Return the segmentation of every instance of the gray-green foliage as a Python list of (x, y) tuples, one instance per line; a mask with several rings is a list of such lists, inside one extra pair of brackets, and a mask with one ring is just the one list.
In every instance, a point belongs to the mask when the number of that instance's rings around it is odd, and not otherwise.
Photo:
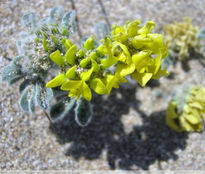
[(198, 32), (197, 37), (199, 39), (205, 39), (205, 27), (204, 27)]
[[(22, 79), (22, 81), (19, 86), (19, 91), (21, 95), (20, 100), (20, 106), (24, 111), (33, 113), (35, 110), (35, 106), (39, 106), (43, 109), (50, 109), (50, 116), (53, 121), (56, 121), (70, 115), (73, 108), (75, 107), (75, 119), (80, 126), (85, 126), (91, 121), (92, 111), (91, 105), (88, 101), (81, 99), (76, 102), (76, 100), (72, 98), (68, 99), (67, 94), (64, 93), (57, 88), (46, 88), (45, 85), (49, 73), (50, 75), (56, 66), (50, 59), (50, 54), (58, 49), (63, 53), (65, 53), (67, 49), (64, 43), (76, 29), (75, 24), (75, 11), (73, 10), (64, 14), (61, 6), (52, 9), (49, 17), (42, 19), (37, 23), (33, 12), (25, 14), (22, 18), (22, 22), (26, 29), (27, 30), (20, 33), (17, 42), (17, 48), (19, 56), (13, 59), (13, 61), (2, 70), (2, 80), (12, 84)], [(103, 37), (107, 32), (106, 27), (102, 25), (97, 27), (99, 37)], [(53, 98), (57, 98), (58, 102), (50, 107), (50, 103)], [(101, 26), (103, 30), (99, 30)]]
[(175, 54), (170, 52), (169, 51), (168, 56), (167, 58), (163, 60), (162, 65), (162, 69), (166, 69), (171, 65), (175, 64), (177, 59), (177, 55), (173, 55)]
[(75, 99), (71, 99), (71, 100), (67, 102), (63, 99), (65, 98), (62, 99), (52, 106), (50, 110), (50, 115), (53, 120), (57, 120), (62, 119), (66, 116), (70, 116), (69, 115), (76, 102), (76, 100)]
[(95, 26), (95, 30), (97, 37), (98, 41), (99, 40), (103, 38), (107, 35), (109, 34), (109, 30), (106, 24), (102, 23), (97, 23)]
[(52, 89), (47, 89), (45, 86), (46, 79), (51, 69), (55, 68), (52, 62), (49, 57), (50, 53), (58, 49), (63, 52), (65, 48), (63, 46), (62, 42), (70, 36), (74, 32), (75, 26), (75, 11), (71, 11), (67, 13), (63, 13), (62, 7), (57, 7), (52, 9), (49, 17), (41, 20), (37, 23), (35, 18), (35, 14), (32, 12), (25, 14), (22, 18), (22, 22), (26, 30), (20, 33), (17, 42), (17, 47), (19, 56), (13, 59), (13, 61), (3, 69), (2, 74), (2, 80), (7, 81), (10, 85), (16, 82), (21, 79), (23, 79), (19, 87), (19, 90), (21, 94), (20, 103), (22, 109), (28, 112), (34, 112), (36, 103), (37, 104), (44, 109), (49, 108), (50, 102), (53, 97), (53, 93)]

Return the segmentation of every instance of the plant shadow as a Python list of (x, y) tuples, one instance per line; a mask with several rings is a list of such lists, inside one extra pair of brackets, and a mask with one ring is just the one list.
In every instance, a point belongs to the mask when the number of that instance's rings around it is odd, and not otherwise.
[[(185, 149), (186, 145), (187, 134), (174, 132), (165, 125), (165, 111), (157, 112), (148, 116), (139, 109), (140, 101), (136, 100), (135, 94), (137, 90), (133, 89), (126, 90), (121, 88), (118, 90), (113, 90), (111, 95), (106, 98), (104, 97), (93, 97), (93, 103), (94, 115), (90, 124), (86, 127), (79, 127), (74, 120), (73, 112), (62, 120), (56, 123), (57, 130), (53, 131), (57, 137), (59, 142), (63, 144), (70, 142), (71, 146), (67, 149), (66, 155), (71, 156), (76, 160), (83, 157), (89, 160), (93, 160), (99, 158), (103, 150), (107, 150), (107, 161), (111, 169), (119, 168), (128, 170), (133, 168), (133, 166), (143, 169), (149, 169), (149, 166), (156, 161), (166, 161), (170, 159), (176, 159), (179, 157), (175, 154), (175, 150), (180, 149)], [(143, 121), (142, 125), (132, 127), (132, 131), (130, 133), (126, 133), (121, 119), (123, 114), (128, 114), (130, 108), (135, 109), (140, 115)]]
[(182, 60), (181, 65), (183, 70), (186, 72), (190, 71), (191, 67), (190, 68), (189, 61), (192, 60), (198, 60), (201, 65), (204, 66), (205, 66), (205, 59), (203, 55), (204, 54), (202, 54), (198, 52), (193, 49), (190, 49), (189, 54), (189, 55), (186, 59)]

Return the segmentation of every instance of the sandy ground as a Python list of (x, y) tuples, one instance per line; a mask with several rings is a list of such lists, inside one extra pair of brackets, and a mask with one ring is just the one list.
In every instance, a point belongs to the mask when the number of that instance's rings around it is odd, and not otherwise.
[[(95, 97), (93, 102), (94, 110), (94, 117), (90, 125), (85, 128), (81, 128), (76, 125), (72, 116), (62, 122), (57, 124), (58, 128), (57, 132), (51, 130), (48, 120), (40, 110), (37, 110), (35, 115), (27, 114), (20, 109), (18, 101), (19, 96), (18, 87), (13, 86), (9, 86), (1, 81), (0, 91), (0, 170), (22, 170), (29, 169), (40, 170), (47, 169), (51, 170), (82, 169), (98, 170), (119, 169), (147, 169), (151, 170), (164, 169), (180, 169), (205, 170), (205, 133), (193, 133), (189, 134), (181, 133), (177, 133), (169, 129), (165, 124), (165, 111), (168, 103), (175, 90), (184, 88), (188, 85), (198, 84), (205, 86), (204, 78), (205, 74), (204, 68), (193, 55), (193, 60), (189, 61), (190, 70), (186, 73), (179, 62), (175, 67), (169, 67), (169, 71), (174, 73), (174, 79), (163, 78), (159, 80), (160, 85), (153, 82), (148, 87), (144, 88), (137, 87), (133, 89), (125, 90), (127, 89), (114, 90), (110, 96), (100, 97)], [(172, 22), (176, 20), (180, 21), (187, 16), (193, 20), (193, 23), (201, 27), (205, 24), (205, 0), (154, 0), (105, 0), (103, 3), (111, 24), (122, 24), (128, 20), (140, 19), (143, 23), (151, 19), (156, 22), (156, 29), (160, 31), (164, 25)], [(0, 2), (0, 70), (9, 63), (8, 58), (13, 58), (17, 53), (15, 43), (18, 34), (23, 28), (21, 21), (21, 16), (25, 13), (31, 11), (35, 12), (38, 18), (48, 16), (50, 9), (58, 5), (62, 5), (65, 11), (71, 9), (71, 5), (70, 1), (64, 0), (45, 0), (28, 1), (18, 0), (4, 0)], [(103, 14), (97, 0), (76, 0), (75, 3), (77, 10), (80, 26), (83, 36), (94, 33), (93, 25), (97, 22), (105, 22)], [(78, 38), (76, 34), (74, 40)]]

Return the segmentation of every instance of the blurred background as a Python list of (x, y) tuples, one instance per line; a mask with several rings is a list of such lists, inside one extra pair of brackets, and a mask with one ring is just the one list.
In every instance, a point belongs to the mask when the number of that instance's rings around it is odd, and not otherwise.
[[(1, 81), (0, 91), (0, 170), (8, 170), (33, 169), (38, 170), (47, 169), (52, 170), (59, 169), (63, 170), (70, 169), (94, 169), (98, 170), (117, 169), (147, 169), (151, 170), (158, 169), (192, 169), (205, 170), (205, 133), (177, 133), (166, 126), (165, 121), (166, 109), (174, 91), (178, 89), (182, 89), (189, 85), (194, 85), (198, 84), (205, 87), (205, 83), (204, 79), (205, 73), (204, 65), (199, 62), (199, 55), (191, 54), (191, 58), (187, 63), (189, 68), (184, 68), (182, 63), (178, 62), (173, 66), (168, 66), (168, 70), (173, 75), (168, 78), (162, 78), (158, 81), (151, 81), (144, 89), (138, 86), (133, 88), (121, 88), (112, 92), (111, 95), (102, 97), (96, 96), (93, 101), (94, 117), (90, 124), (84, 128), (79, 127), (75, 122), (73, 117), (68, 118), (57, 125), (58, 130), (54, 131), (43, 113), (39, 110), (36, 111), (35, 115), (27, 114), (20, 109), (18, 101), (19, 97), (19, 90), (14, 86), (9, 86)], [(37, 20), (49, 15), (50, 9), (60, 5), (67, 11), (75, 8), (77, 14), (79, 27), (82, 37), (88, 35), (95, 35), (94, 26), (96, 23), (101, 22), (111, 25), (116, 24), (122, 25), (128, 20), (133, 20), (140, 19), (143, 25), (148, 20), (154, 20), (156, 25), (155, 31), (163, 33), (165, 25), (173, 23), (176, 21), (182, 22), (186, 16), (191, 19), (194, 26), (201, 28), (205, 25), (205, 0), (154, 0), (87, 0), (63, 0), (49, 0), (45, 1), (41, 0), (0, 0), (0, 70), (9, 63), (10, 59), (17, 55), (16, 41), (19, 32), (23, 30), (23, 26), (21, 23), (21, 16), (28, 12), (35, 12)], [(72, 42), (78, 42), (79, 38), (78, 32), (72, 36)]]

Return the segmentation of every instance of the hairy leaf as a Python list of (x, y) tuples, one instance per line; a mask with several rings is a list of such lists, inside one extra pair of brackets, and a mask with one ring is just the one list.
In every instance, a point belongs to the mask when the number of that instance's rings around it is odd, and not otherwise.
[(30, 85), (30, 80), (26, 79), (20, 84), (19, 88), (19, 92), (22, 93), (23, 90), (29, 85)]
[(75, 99), (71, 99), (68, 103), (65, 103), (64, 100), (62, 100), (57, 103), (51, 107), (50, 111), (50, 115), (52, 119), (56, 121), (58, 119), (63, 119), (66, 115), (67, 117), (69, 113), (73, 107), (76, 101)]
[(30, 30), (33, 31), (34, 31), (36, 27), (35, 15), (32, 11), (31, 13), (26, 13), (28, 14), (23, 15), (22, 20), (24, 26), (30, 31)]
[(62, 19), (62, 26), (63, 26), (71, 32), (75, 32), (76, 30), (76, 26), (75, 22), (76, 14), (75, 10), (71, 10), (71, 11), (65, 14)]
[(36, 84), (36, 98), (38, 105), (44, 109), (47, 109), (49, 107), (50, 101), (51, 101), (53, 97), (53, 93), (52, 89), (48, 88), (46, 88), (40, 85), (41, 84)]
[(75, 109), (75, 119), (78, 125), (81, 126), (87, 126), (91, 120), (92, 116), (92, 108), (90, 102), (89, 102), (86, 100), (82, 98), (81, 98), (77, 101), (77, 105)]
[(32, 91), (30, 95), (29, 104), (28, 102), (29, 106), (29, 110), (32, 114), (35, 110), (35, 100), (36, 92), (36, 88), (37, 87), (33, 86)]
[(56, 23), (61, 21), (63, 16), (63, 10), (61, 6), (60, 6), (53, 8), (50, 13), (50, 22), (52, 23)]
[(13, 84), (14, 83), (22, 78), (23, 78), (24, 74), (21, 72), (20, 67), (12, 63), (3, 68), (2, 73), (2, 79), (3, 81), (7, 81), (9, 84)]
[(29, 112), (29, 103), (27, 99), (29, 87), (28, 87), (25, 89), (24, 90), (22, 93), (20, 100), (20, 105), (23, 110)]
[(104, 38), (105, 36), (109, 34), (109, 30), (106, 24), (104, 23), (97, 23), (95, 26), (95, 30), (98, 40), (100, 40)]
[(200, 39), (205, 39), (205, 27), (201, 29), (198, 33), (197, 38)]

